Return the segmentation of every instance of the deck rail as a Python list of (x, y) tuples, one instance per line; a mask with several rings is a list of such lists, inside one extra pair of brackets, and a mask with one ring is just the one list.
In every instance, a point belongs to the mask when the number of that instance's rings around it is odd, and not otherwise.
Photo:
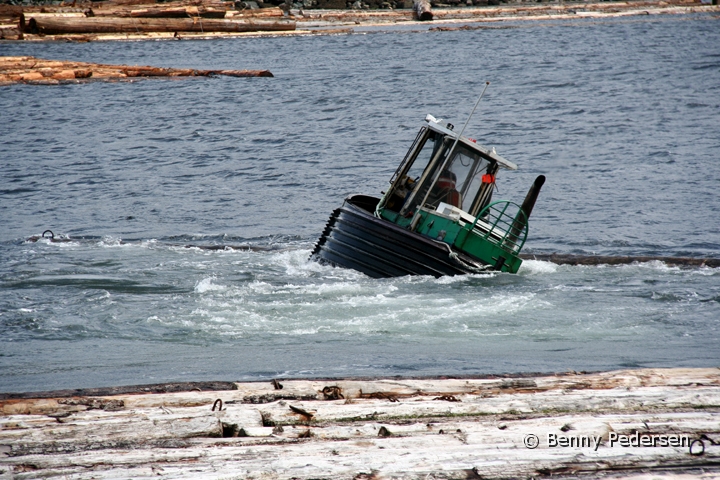
[(516, 255), (520, 252), (527, 238), (528, 230), (528, 217), (519, 205), (511, 201), (499, 200), (488, 205), (480, 211), (472, 225), (471, 231), (479, 231), (483, 239), (496, 244), (505, 250)]

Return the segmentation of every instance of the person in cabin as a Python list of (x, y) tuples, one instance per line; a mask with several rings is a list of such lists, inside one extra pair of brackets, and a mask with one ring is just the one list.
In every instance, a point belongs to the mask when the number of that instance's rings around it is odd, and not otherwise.
[(446, 203), (455, 207), (460, 207), (461, 203), (460, 193), (456, 189), (457, 176), (452, 171), (446, 168), (441, 173), (437, 181), (433, 187), (427, 201), (428, 205), (435, 207), (441, 202)]

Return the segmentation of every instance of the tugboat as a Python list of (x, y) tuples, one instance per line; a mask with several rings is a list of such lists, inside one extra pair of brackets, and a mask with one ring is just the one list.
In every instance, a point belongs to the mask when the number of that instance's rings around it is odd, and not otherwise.
[(427, 115), (426, 124), (421, 128), (404, 159), (390, 180), (390, 186), (381, 198), (357, 194), (348, 196), (341, 207), (333, 212), (311, 255), (311, 259), (324, 264), (354, 269), (375, 278), (415, 275), (442, 276), (496, 271), (516, 273), (523, 261), (518, 257), (528, 235), (528, 220), (545, 179), (543, 175), (538, 176), (521, 205), (505, 200), (491, 201), (499, 169), (516, 170), (517, 166), (497, 153), (462, 135), (465, 127), (457, 134), (451, 124)]

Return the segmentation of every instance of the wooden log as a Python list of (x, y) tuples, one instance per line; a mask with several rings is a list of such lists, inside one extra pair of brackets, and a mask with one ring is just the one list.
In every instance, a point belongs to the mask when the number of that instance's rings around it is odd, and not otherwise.
[(219, 19), (182, 19), (160, 18), (153, 19), (137, 18), (100, 18), (96, 17), (78, 18), (33, 18), (29, 20), (25, 31), (45, 35), (119, 33), (181, 32), (248, 32), (271, 31), (284, 31), (295, 30), (296, 26), (295, 22), (287, 21), (261, 21), (245, 20), (239, 21)]
[(226, 12), (226, 18), (251, 18), (274, 17), (284, 17), (284, 12), (279, 8), (273, 7), (275, 8), (250, 9), (239, 11), (230, 11)]
[(535, 260), (546, 261), (558, 264), (577, 265), (619, 265), (635, 263), (645, 263), (654, 261), (658, 261), (671, 266), (696, 267), (707, 267), (716, 268), (720, 267), (720, 259), (706, 258), (673, 257), (659, 256), (621, 256), (587, 255), (569, 255), (552, 253), (554, 254), (521, 254), (520, 257), (525, 260)]
[[(338, 380), (282, 380), (282, 390), (270, 382), (237, 383), (232, 390), (53, 398), (13, 398), (0, 401), (0, 469), (9, 478), (83, 477), (104, 478), (175, 478), (189, 475), (199, 478), (239, 477), (282, 478), (479, 478), (521, 478), (558, 475), (662, 476), (668, 474), (690, 476), (703, 467), (714, 473), (720, 463), (720, 369), (705, 369), (646, 369), (584, 374), (573, 372), (552, 375), (446, 379)], [(282, 391), (289, 397), (258, 404), (253, 401)], [(562, 437), (563, 441), (585, 439), (588, 443), (563, 446), (551, 443)], [(671, 439), (679, 443), (669, 446), (651, 445), (654, 439)], [(210, 410), (217, 397), (225, 402), (221, 411)], [(526, 441), (531, 434), (539, 439), (536, 447)], [(619, 437), (636, 444), (611, 443)], [(327, 392), (341, 392), (345, 398), (336, 399)], [(315, 395), (315, 400), (288, 400)], [(388, 401), (390, 394), (400, 401)], [(385, 398), (372, 392), (385, 392)]]
[(7, 16), (16, 17), (23, 13), (23, 7), (21, 6), (4, 4), (0, 4), (0, 16)]
[(421, 21), (429, 21), (433, 20), (433, 14), (431, 10), (431, 5), (429, 0), (414, 0), (413, 5), (413, 9), (415, 13), (417, 19)]
[(130, 11), (130, 17), (161, 18), (192, 18), (196, 17), (207, 18), (224, 18), (226, 14), (226, 9), (222, 9), (202, 6), (189, 6), (185, 7), (180, 7), (168, 8), (158, 7), (135, 10)]
[(15, 40), (20, 38), (21, 33), (20, 29), (18, 25), (0, 25), (0, 39), (10, 39)]
[[(59, 82), (73, 82), (103, 79), (122, 79), (142, 77), (191, 77), (220, 75), (238, 77), (273, 77), (272, 73), (266, 70), (208, 70), (163, 68), (148, 66), (107, 65), (82, 62), (54, 61), (39, 59), (32, 57), (0, 57), (0, 83), (4, 84), (21, 83), (43, 83), (55, 84)], [(154, 391), (158, 388), (169, 388), (169, 386), (152, 386), (147, 386), (148, 391)], [(210, 388), (217, 388), (221, 384), (216, 383)], [(174, 388), (183, 388), (180, 384)], [(76, 395), (82, 392), (72, 391)], [(209, 384), (202, 384), (206, 389)]]
[(207, 18), (224, 18), (226, 15), (226, 8), (206, 7), (202, 6), (153, 7), (148, 7), (140, 9), (112, 9), (104, 10), (91, 8), (85, 11), (84, 16), (88, 17), (147, 18), (192, 18), (196, 17)]

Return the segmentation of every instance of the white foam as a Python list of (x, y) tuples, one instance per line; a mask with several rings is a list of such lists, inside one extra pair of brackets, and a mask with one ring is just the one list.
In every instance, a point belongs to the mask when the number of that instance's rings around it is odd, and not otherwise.
[(559, 266), (551, 262), (536, 260), (531, 260), (527, 259), (529, 260), (524, 260), (517, 274), (524, 275), (548, 274), (557, 272)]
[(436, 283), (442, 285), (447, 285), (466, 282), (471, 279), (479, 278), (484, 279), (492, 278), (498, 275), (498, 273), (490, 271), (486, 273), (472, 274), (459, 275), (451, 276), (444, 276), (436, 278), (432, 277), (419, 277), (422, 278), (426, 278), (430, 279)]
[(217, 285), (212, 282), (216, 279), (213, 277), (209, 277), (203, 279), (196, 283), (194, 290), (198, 293), (205, 293), (211, 291), (225, 291), (228, 287), (221, 285)]
[(103, 236), (99, 242), (99, 246), (104, 247), (126, 247), (130, 245), (122, 243), (122, 239), (118, 237), (107, 236)]

